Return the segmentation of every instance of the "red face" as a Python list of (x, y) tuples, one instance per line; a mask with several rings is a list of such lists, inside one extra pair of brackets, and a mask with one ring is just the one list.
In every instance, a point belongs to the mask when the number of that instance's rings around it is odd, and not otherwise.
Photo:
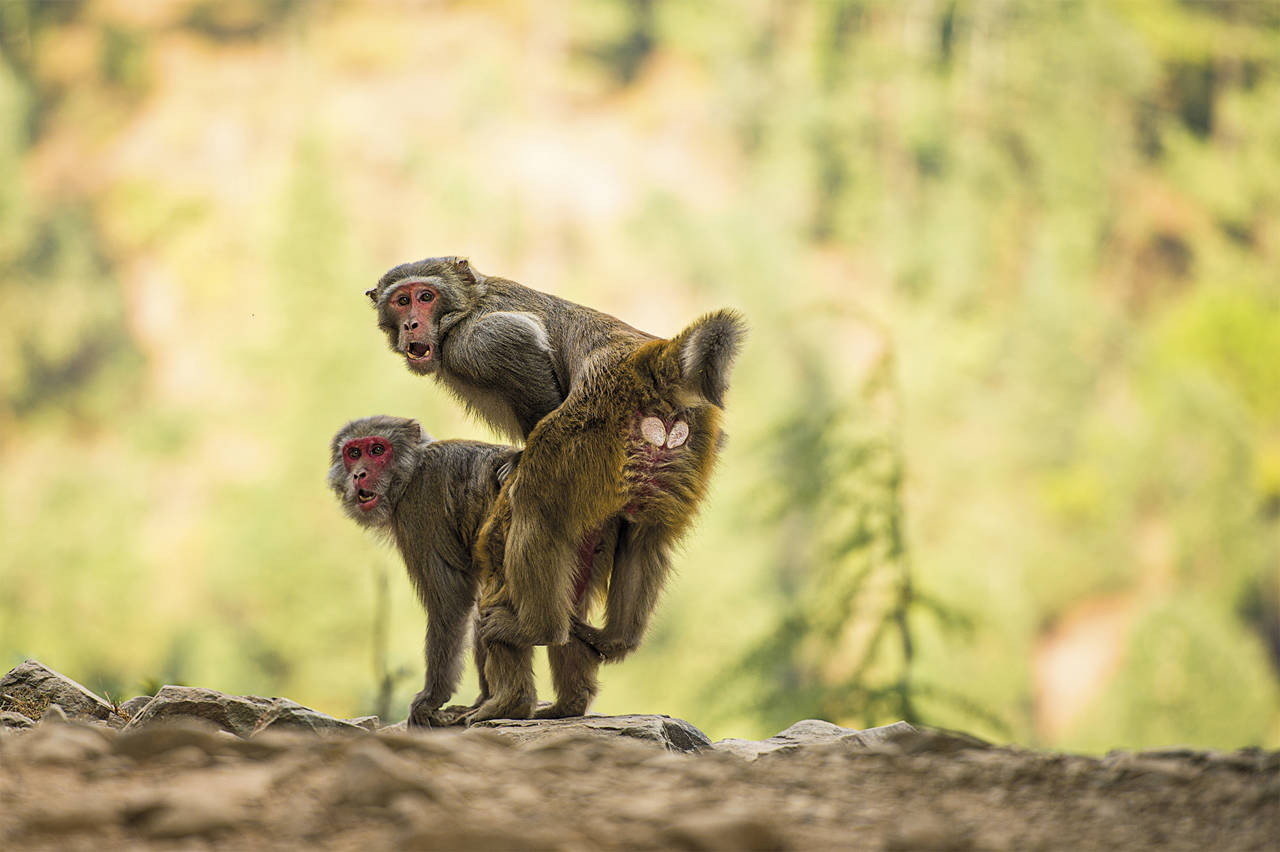
[(425, 282), (408, 282), (395, 288), (390, 294), (387, 305), (399, 328), (398, 347), (404, 354), (410, 368), (417, 372), (429, 372), (434, 365), (435, 351), (433, 313), (439, 303), (437, 288)]
[(383, 485), (381, 481), (394, 456), (390, 441), (378, 435), (348, 440), (342, 447), (342, 458), (345, 469), (352, 478), (351, 485), (355, 492), (357, 504), (362, 511), (369, 511), (379, 504)]

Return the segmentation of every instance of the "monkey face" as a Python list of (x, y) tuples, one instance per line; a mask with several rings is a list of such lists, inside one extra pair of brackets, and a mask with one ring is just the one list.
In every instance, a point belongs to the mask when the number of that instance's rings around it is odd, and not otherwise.
[(405, 357), (407, 365), (411, 371), (424, 375), (434, 372), (438, 361), (437, 329), (438, 325), (437, 311), (441, 303), (439, 281), (432, 279), (407, 279), (396, 284), (389, 292), (383, 304), (383, 326), (394, 339), (393, 348)]
[(341, 452), (343, 465), (350, 478), (345, 489), (349, 499), (354, 499), (356, 507), (360, 512), (368, 513), (377, 507), (385, 495), (389, 467), (394, 457), (393, 444), (386, 438), (379, 435), (350, 439), (342, 445)]
[(327, 480), (347, 515), (363, 527), (388, 531), (394, 522), (396, 509), (421, 460), (421, 449), (432, 440), (416, 421), (408, 418), (379, 415), (353, 421), (345, 425), (334, 437), (330, 445), (330, 465)]

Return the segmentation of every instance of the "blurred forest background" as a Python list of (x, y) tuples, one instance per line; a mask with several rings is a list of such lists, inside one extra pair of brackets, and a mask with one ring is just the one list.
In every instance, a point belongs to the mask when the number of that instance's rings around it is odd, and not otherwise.
[(709, 308), (738, 306), (753, 325), (728, 406), (729, 447), (643, 650), (605, 675), (597, 710), (681, 715), (715, 736), (764, 736), (807, 716), (859, 727), (904, 718), (1025, 744), (1084, 750), (1175, 744), (1280, 745), (1280, 3), (1158, 0), (993, 0), (326, 2), (216, 0), (0, 3), (0, 667), (34, 657), (120, 700), (165, 682), (289, 697), (333, 714), (403, 714), (420, 681), (422, 617), (395, 554), (344, 519), (324, 483), (329, 438), (345, 420), (378, 412), (416, 416), (438, 437), (492, 437), (431, 381), (415, 378), (387, 351), (364, 292), (392, 264), (432, 255), (467, 254), (478, 268), (589, 304), (665, 336)]

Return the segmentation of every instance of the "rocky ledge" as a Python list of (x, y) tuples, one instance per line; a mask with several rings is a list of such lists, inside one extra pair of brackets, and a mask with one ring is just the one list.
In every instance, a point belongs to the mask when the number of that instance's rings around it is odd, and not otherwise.
[(802, 720), (767, 740), (710, 740), (692, 724), (662, 716), (602, 716), (546, 721), (496, 721), (466, 729), (411, 731), (370, 718), (336, 719), (283, 698), (226, 695), (207, 689), (171, 686), (116, 706), (37, 662), (26, 662), (0, 679), (0, 839), (23, 852), (74, 849), (276, 849), (749, 850), (855, 848), (895, 850), (1042, 849), (1272, 849), (1280, 831), (1280, 753), (1249, 749), (1223, 753), (1176, 748), (1090, 757), (993, 746), (966, 735), (899, 724), (855, 731), (820, 720)]
[[(269, 731), (300, 731), (327, 735), (356, 734), (406, 735), (413, 733), (404, 722), (383, 726), (377, 716), (338, 719), (284, 698), (230, 695), (204, 688), (171, 685), (160, 688), (154, 696), (137, 696), (117, 706), (96, 695), (82, 685), (31, 659), (9, 671), (0, 681), (0, 734), (34, 728), (41, 720), (72, 721), (128, 732), (166, 722), (199, 725), (249, 739)], [(904, 722), (860, 732), (818, 720), (805, 720), (764, 741), (728, 739), (713, 743), (704, 733), (686, 721), (660, 715), (591, 716), (551, 720), (496, 720), (480, 723), (471, 730), (490, 730), (518, 745), (540, 743), (573, 735), (651, 743), (677, 753), (694, 753), (712, 749), (751, 761), (766, 753), (834, 742), (862, 748), (899, 747), (937, 737), (936, 733), (919, 730)]]

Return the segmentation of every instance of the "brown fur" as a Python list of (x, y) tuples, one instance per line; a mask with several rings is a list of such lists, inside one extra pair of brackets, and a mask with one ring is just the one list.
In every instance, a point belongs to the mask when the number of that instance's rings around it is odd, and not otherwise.
[[(490, 563), (493, 583), (482, 591), (481, 631), (491, 685), (501, 682), (511, 687), (471, 715), (471, 721), (508, 715), (526, 705), (532, 688), (528, 648), (539, 643), (552, 646), (553, 678), (572, 687), (548, 712), (563, 715), (584, 710), (595, 693), (594, 676), (598, 660), (619, 660), (639, 644), (668, 573), (670, 548), (687, 530), (705, 493), (720, 441), (719, 414), (744, 329), (741, 317), (729, 310), (706, 315), (670, 341), (658, 339), (604, 313), (499, 278), (482, 275), (464, 259), (444, 256), (395, 267), (368, 292), (391, 347), (416, 374), (433, 375), (474, 412), (510, 435), (527, 439), (524, 455), (481, 534), (481, 553)], [(642, 420), (655, 417), (669, 430), (678, 419), (689, 426), (688, 444), (660, 450), (644, 439)], [(577, 551), (597, 538), (606, 543), (584, 579)], [(605, 601), (605, 624), (597, 630), (584, 622), (591, 601)]]

